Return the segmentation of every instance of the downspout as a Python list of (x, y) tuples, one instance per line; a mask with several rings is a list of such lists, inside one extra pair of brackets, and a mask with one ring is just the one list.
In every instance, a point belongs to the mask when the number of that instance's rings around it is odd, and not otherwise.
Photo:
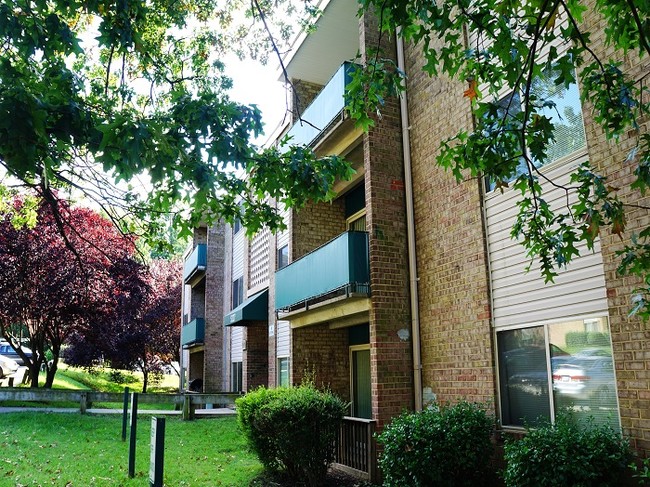
[[(420, 332), (419, 305), (417, 265), (415, 243), (415, 232), (412, 175), (409, 126), (406, 83), (405, 79), (405, 88), (400, 97), (400, 107), (404, 166), (405, 188), (407, 231), (408, 261), (410, 288), (410, 300), (413, 365), (414, 395), (415, 410), (420, 412), (423, 408), (421, 351)], [(405, 73), (404, 45), (399, 26), (396, 33), (397, 64), (401, 72)]]

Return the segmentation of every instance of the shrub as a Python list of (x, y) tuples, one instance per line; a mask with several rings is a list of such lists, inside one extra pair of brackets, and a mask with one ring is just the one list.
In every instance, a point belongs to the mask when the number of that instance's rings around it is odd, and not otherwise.
[(494, 426), (494, 422), (480, 405), (466, 402), (462, 402), (456, 405), (414, 413), (405, 413), (393, 420), (378, 437), (379, 442), (385, 447), (379, 462), (384, 478), (384, 486), (475, 486), (486, 485), (491, 477), (490, 472), (490, 461), (493, 450), (491, 436)]
[(566, 341), (567, 347), (574, 349), (580, 349), (588, 346), (599, 347), (606, 347), (610, 346), (610, 338), (607, 333), (597, 332), (590, 332), (582, 331), (580, 332), (569, 332), (566, 336)]
[(260, 388), (237, 400), (238, 421), (252, 449), (266, 468), (273, 471), (284, 473), (289, 479), (297, 482), (305, 480), (311, 485), (318, 485), (326, 476), (328, 466), (333, 460), (334, 451), (333, 446), (343, 418), (347, 410), (347, 405), (332, 393), (319, 391), (311, 384), (304, 384), (299, 387), (270, 389)]
[(554, 425), (548, 424), (528, 430), (527, 434), (523, 439), (506, 442), (505, 449), (506, 468), (504, 475), (506, 486), (529, 487), (555, 487), (576, 486), (585, 487), (596, 486), (603, 487), (619, 485), (632, 456), (628, 442), (617, 432), (608, 426), (594, 424), (592, 420), (582, 423), (574, 423), (569, 415), (560, 415)]

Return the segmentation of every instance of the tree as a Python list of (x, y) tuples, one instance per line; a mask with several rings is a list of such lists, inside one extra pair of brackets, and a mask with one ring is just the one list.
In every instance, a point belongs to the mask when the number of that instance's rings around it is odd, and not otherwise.
[[(626, 227), (626, 211), (649, 208), (640, 203), (650, 185), (650, 134), (643, 131), (650, 104), (643, 82), (644, 74), (633, 73), (650, 54), (647, 3), (625, 0), (584, 2), (572, 0), (445, 0), (437, 2), (419, 2), (407, 0), (362, 0), (363, 10), (377, 13), (383, 32), (396, 34), (418, 46), (426, 62), (423, 69), (430, 75), (450, 78), (467, 86), (465, 93), (472, 110), (474, 125), (472, 130), (463, 129), (440, 146), (436, 164), (452, 171), (457, 180), (484, 176), (497, 188), (514, 187), (518, 192), (518, 218), (512, 229), (512, 237), (520, 239), (548, 283), (578, 254), (577, 242), (585, 242), (591, 251), (600, 232), (608, 231), (623, 238)], [(622, 201), (617, 192), (594, 167), (586, 164), (576, 169), (569, 186), (559, 186), (568, 194), (577, 195), (577, 201), (555, 211), (544, 198), (541, 182), (548, 179), (539, 168), (552, 157), (559, 138), (570, 145), (576, 134), (575, 112), (554, 102), (558, 91), (573, 89), (579, 80), (583, 105), (592, 107), (594, 119), (613, 144), (629, 136), (634, 144), (623, 163), (634, 165), (632, 187), (638, 194), (636, 201)], [(366, 128), (374, 124), (371, 114), (381, 108), (383, 97), (404, 90), (404, 74), (377, 49), (362, 70), (358, 70), (350, 86), (349, 111)], [(628, 239), (620, 255), (619, 274), (638, 276), (641, 285), (634, 291), (632, 312), (646, 319), (650, 316), (650, 226)], [(599, 15), (596, 29), (603, 32), (613, 58), (602, 58), (592, 47), (592, 36), (582, 18), (589, 7)]]
[[(262, 13), (271, 17), (274, 10), (286, 7), (290, 13), (297, 7), (289, 2), (253, 2), (253, 7), (241, 1), (208, 2), (197, 0), (177, 2), (134, 0), (119, 2), (100, 0), (85, 2), (62, 0), (2, 0), (0, 8), (0, 164), (19, 186), (30, 188), (50, 202), (52, 188), (65, 188), (95, 201), (109, 217), (125, 231), (138, 232), (151, 239), (161, 234), (159, 215), (170, 214), (183, 239), (200, 222), (210, 224), (222, 217), (231, 223), (239, 217), (252, 234), (264, 224), (273, 229), (282, 225), (282, 219), (268, 202), (269, 197), (296, 207), (310, 199), (323, 200), (332, 197), (331, 187), (335, 179), (349, 177), (351, 168), (338, 157), (317, 158), (308, 148), (287, 146), (260, 151), (250, 140), (262, 131), (259, 109), (233, 103), (226, 93), (231, 83), (225, 74), (222, 58), (229, 50), (248, 51), (263, 58), (266, 49), (259, 43), (261, 24), (254, 21)], [(288, 25), (280, 22), (272, 43), (290, 36)], [(305, 12), (315, 11), (307, 1)]]
[[(33, 353), (31, 358), (21, 355), (28, 368), (32, 387), (38, 387), (38, 375), (43, 366), (46, 371), (45, 387), (52, 386), (63, 344), (74, 331), (89, 326), (100, 317), (110, 315), (117, 306), (137, 301), (143, 289), (125, 285), (138, 273), (141, 266), (132, 258), (134, 243), (122, 235), (109, 221), (88, 209), (71, 207), (67, 202), (56, 199), (48, 203), (42, 201), (37, 208), (37, 224), (33, 227), (13, 225), (8, 215), (0, 221), (0, 334), (17, 349), (25, 330)], [(18, 199), (13, 203), (19, 213), (23, 201)], [(67, 222), (65, 227), (60, 227), (59, 216)], [(52, 205), (56, 205), (57, 211), (52, 211)]]
[(123, 281), (130, 291), (124, 294), (129, 298), (121, 300), (111, 313), (101, 315), (84, 327), (78, 327), (71, 336), (65, 354), (66, 361), (73, 365), (90, 367), (102, 361), (108, 361), (112, 367), (138, 371), (143, 374), (143, 393), (146, 393), (152, 377), (162, 375), (163, 367), (179, 361), (179, 349), (181, 325), (180, 316), (180, 308), (182, 284), (182, 269), (179, 261), (155, 260), (147, 267), (141, 265), (136, 272), (129, 273)]

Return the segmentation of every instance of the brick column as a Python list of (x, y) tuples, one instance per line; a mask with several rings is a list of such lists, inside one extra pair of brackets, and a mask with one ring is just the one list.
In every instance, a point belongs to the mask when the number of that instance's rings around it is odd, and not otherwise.
[(272, 234), (270, 238), (269, 249), (269, 267), (268, 310), (267, 345), (268, 350), (267, 361), (267, 383), (269, 387), (277, 387), (277, 373), (276, 369), (277, 359), (277, 332), (275, 308), (275, 271), (277, 267), (277, 234)]
[(413, 175), (421, 337), (422, 341), (422, 386), (428, 391), (424, 396), (425, 405), (435, 399), (440, 402), (453, 403), (461, 399), (482, 402), (495, 406), (495, 382), (486, 247), (483, 226), (481, 180), (473, 177), (458, 184), (452, 174), (436, 165), (440, 143), (464, 129), (472, 130), (472, 123), (469, 99), (462, 95), (467, 83), (452, 82), (444, 77), (431, 77), (423, 71), (425, 61), (420, 46), (406, 46), (406, 70), (408, 78), (409, 133)]
[(243, 380), (242, 386), (244, 391), (250, 391), (259, 387), (268, 385), (268, 325), (266, 321), (253, 322), (245, 327), (244, 332), (245, 349), (244, 349), (242, 369), (243, 369)]
[[(646, 455), (650, 455), (650, 332), (647, 324), (637, 317), (627, 317), (632, 306), (631, 297), (634, 289), (643, 283), (638, 278), (618, 275), (616, 271), (621, 259), (616, 253), (630, 243), (631, 236), (638, 233), (650, 224), (648, 209), (627, 207), (626, 212), (626, 230), (622, 238), (612, 233), (609, 227), (600, 230), (600, 236), (608, 301), (611, 334), (616, 373), (621, 420), (624, 435), (629, 437), (633, 446)], [(648, 118), (639, 120), (639, 130), (631, 130), (616, 141), (608, 141), (603, 131), (594, 121), (591, 104), (585, 103), (583, 113), (590, 163), (601, 174), (607, 177), (607, 185), (617, 188), (616, 194), (624, 203), (650, 207), (650, 197), (630, 188), (630, 184), (636, 179), (633, 172), (639, 158), (633, 162), (626, 161), (629, 151), (639, 142), (638, 135), (648, 133), (650, 126)], [(605, 42), (604, 22), (593, 7), (586, 11), (584, 27), (592, 33), (590, 45), (596, 54), (604, 60), (612, 56), (613, 51)], [(647, 57), (640, 61), (634, 52), (629, 56), (620, 56), (621, 69), (637, 82), (638, 87), (647, 89), (650, 70)]]
[(205, 340), (204, 363), (204, 392), (219, 392), (225, 390), (224, 357), (224, 329), (223, 322), (224, 310), (223, 306), (224, 280), (224, 224), (218, 224), (208, 229), (207, 250), (207, 262), (205, 282)]
[[(370, 336), (373, 419), (377, 419), (380, 430), (392, 417), (399, 415), (403, 409), (413, 407), (412, 344), (410, 334), (410, 319), (405, 212), (405, 202), (401, 131), (398, 100), (389, 98), (381, 109), (381, 118), (377, 117), (375, 126), (363, 137), (367, 223), (369, 231), (370, 275), (371, 285)], [(376, 16), (366, 13), (360, 21), (361, 50), (364, 57), (366, 49), (377, 46), (379, 40)], [(381, 38), (384, 57), (395, 57), (394, 38), (385, 34)]]

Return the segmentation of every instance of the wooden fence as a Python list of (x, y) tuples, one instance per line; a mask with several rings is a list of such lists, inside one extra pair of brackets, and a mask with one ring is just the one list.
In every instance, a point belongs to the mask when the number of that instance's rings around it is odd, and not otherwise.
[(342, 424), (336, 446), (335, 455), (335, 459), (336, 467), (363, 479), (373, 482), (378, 480), (378, 474), (376, 444), (374, 437), (376, 426), (376, 422), (373, 420), (351, 417), (345, 417)]
[[(79, 404), (79, 411), (83, 414), (92, 407), (93, 403), (101, 402), (108, 403), (123, 403), (125, 393), (110, 393), (78, 390), (66, 390), (26, 388), (0, 388), (0, 403), (4, 401), (41, 402), (52, 404), (53, 408), (57, 402), (71, 402)], [(176, 410), (180, 411), (184, 419), (194, 419), (196, 408), (210, 404), (213, 408), (229, 408), (234, 407), (235, 399), (242, 395), (238, 393), (225, 393), (203, 394), (186, 392), (175, 394), (138, 394), (138, 404), (173, 404)]]

